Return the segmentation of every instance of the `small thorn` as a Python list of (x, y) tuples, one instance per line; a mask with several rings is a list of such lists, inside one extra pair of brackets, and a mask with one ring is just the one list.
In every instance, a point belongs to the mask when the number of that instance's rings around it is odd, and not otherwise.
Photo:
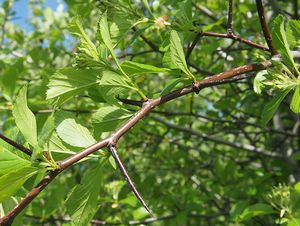
[(139, 201), (142, 205), (148, 212), (153, 218), (153, 215), (150, 210), (146, 203), (142, 197), (139, 193), (130, 177), (127, 172), (127, 171), (118, 155), (117, 151), (113, 145), (111, 145), (108, 147), (112, 154), (112, 155), (116, 162), (118, 166), (121, 171), (121, 172), (130, 186), (133, 192)]

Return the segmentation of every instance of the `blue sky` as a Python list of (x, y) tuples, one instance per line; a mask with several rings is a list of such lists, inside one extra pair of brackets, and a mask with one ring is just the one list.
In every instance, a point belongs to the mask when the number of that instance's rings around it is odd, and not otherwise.
[[(12, 21), (17, 24), (18, 24), (23, 28), (27, 30), (31, 30), (30, 26), (26, 23), (26, 18), (28, 18), (29, 14), (28, 4), (29, 0), (15, 0), (13, 6), (13, 11), (17, 12), (15, 13), (17, 14), (13, 17), (16, 18)], [(58, 2), (62, 2), (58, 0), (45, 0), (45, 6), (52, 8), (55, 11), (58, 5)], [(0, 0), (1, 6), (4, 1), (5, 0)]]

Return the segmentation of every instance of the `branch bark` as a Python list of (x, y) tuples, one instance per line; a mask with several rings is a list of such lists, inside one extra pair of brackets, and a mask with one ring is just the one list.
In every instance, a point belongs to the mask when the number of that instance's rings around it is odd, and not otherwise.
[(24, 146), (10, 139), (4, 135), (2, 134), (0, 134), (0, 139), (4, 140), (7, 143), (11, 145), (21, 151), (27, 155), (31, 156), (32, 155), (32, 151)]
[(117, 152), (117, 151), (113, 145), (110, 145), (108, 148), (110, 151), (118, 166), (126, 181), (127, 181), (136, 197), (148, 212), (151, 216), (152, 214), (149, 207), (147, 205), (143, 198), (138, 191), (135, 186), (132, 180), (127, 172), (127, 171), (122, 162)]
[(276, 55), (278, 53), (274, 46), (273, 45), (272, 38), (269, 31), (267, 23), (265, 19), (264, 6), (263, 8), (262, 0), (256, 0), (256, 5), (262, 30), (263, 30), (264, 36), (268, 46), (272, 55)]

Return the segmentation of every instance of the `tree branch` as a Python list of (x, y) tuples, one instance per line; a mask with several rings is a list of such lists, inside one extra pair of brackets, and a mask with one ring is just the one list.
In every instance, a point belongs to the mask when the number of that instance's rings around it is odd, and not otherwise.
[(12, 140), (0, 133), (0, 138), (6, 142), (7, 143), (11, 145), (24, 153), (30, 156), (32, 155), (32, 151), (24, 146)]
[(232, 7), (232, 0), (228, 0), (228, 12), (227, 27), (227, 35), (232, 35), (233, 33), (233, 26), (232, 28), (233, 19), (232, 10), (233, 12)]
[(228, 35), (228, 34), (217, 33), (213, 32), (202, 32), (201, 34), (202, 36), (217, 37), (230, 39), (238, 41), (252, 47), (266, 51), (270, 51), (269, 48), (268, 48), (264, 46), (253, 42), (249, 40), (243, 38), (233, 33)]
[(265, 19), (264, 6), (263, 8), (262, 0), (256, 0), (256, 5), (262, 30), (263, 30), (264, 36), (268, 46), (272, 55), (276, 55), (278, 53), (274, 47), (272, 42), (272, 38), (269, 31), (268, 26)]
[(149, 207), (147, 205), (143, 198), (139, 193), (130, 177), (119, 156), (118, 155), (117, 151), (113, 145), (109, 145), (108, 148), (110, 151), (118, 166), (126, 181), (127, 181), (131, 188), (133, 192), (139, 201), (148, 212), (151, 216), (152, 214)]

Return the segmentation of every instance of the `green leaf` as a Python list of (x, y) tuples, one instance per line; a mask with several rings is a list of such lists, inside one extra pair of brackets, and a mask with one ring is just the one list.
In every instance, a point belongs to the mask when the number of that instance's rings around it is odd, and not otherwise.
[(300, 226), (300, 218), (294, 218), (290, 219), (287, 225), (288, 226)]
[(16, 155), (9, 151), (2, 148), (0, 150), (0, 176), (2, 176), (9, 173), (10, 172), (19, 170), (23, 168), (29, 167), (31, 165), (30, 161), (24, 159)]
[(239, 221), (244, 221), (254, 217), (259, 216), (276, 213), (276, 212), (272, 207), (272, 206), (266, 204), (260, 203), (256, 204), (255, 204), (244, 209), (244, 210), (240, 216), (239, 217)]
[(101, 178), (103, 177), (102, 172), (103, 166), (105, 162), (104, 160), (94, 169), (89, 171), (83, 178), (80, 185), (77, 185), (73, 190), (66, 201), (66, 205), (67, 209), (71, 216), (73, 224), (79, 226), (86, 226), (94, 216), (98, 209), (98, 195), (100, 191), (101, 185), (102, 187)]
[(121, 65), (122, 69), (127, 73), (125, 74), (132, 75), (148, 74), (153, 73), (166, 73), (170, 71), (170, 69), (166, 68), (155, 67), (155, 66), (144, 64), (139, 63), (130, 61), (124, 61)]
[(263, 84), (263, 81), (267, 80), (266, 79), (265, 75), (269, 74), (268, 73), (267, 70), (263, 70), (263, 71), (258, 72), (254, 79), (253, 84), (253, 88), (255, 93), (260, 94), (261, 94), (262, 90), (263, 89), (265, 85)]
[(102, 73), (102, 77), (100, 81), (100, 83), (101, 87), (105, 87), (104, 86), (112, 88), (113, 87), (121, 87), (130, 89), (134, 89), (135, 88), (131, 86), (125, 81), (124, 81), (123, 77), (119, 74), (115, 72), (111, 71), (103, 71)]
[(273, 42), (275, 46), (280, 52), (284, 63), (291, 69), (295, 70), (299, 76), (299, 72), (297, 67), (294, 61), (290, 51), (289, 46), (284, 28), (284, 18), (281, 14), (274, 19), (273, 26), (272, 34)]
[(290, 106), (291, 109), (294, 113), (299, 114), (300, 112), (300, 86), (298, 85), (295, 90), (291, 101)]
[(118, 62), (117, 58), (114, 52), (114, 49), (110, 34), (109, 29), (108, 23), (107, 20), (107, 12), (105, 12), (101, 17), (98, 23), (98, 31), (100, 34), (101, 38), (105, 45), (109, 50), (109, 53), (110, 51), (112, 57), (119, 68), (120, 68), (120, 66)]
[(33, 167), (25, 167), (18, 170), (11, 172), (8, 173), (0, 177), (0, 203), (9, 197), (15, 194), (17, 190), (19, 190), (22, 186), (27, 180), (38, 172), (38, 169)]
[(181, 41), (176, 31), (172, 30), (171, 32), (170, 39), (170, 45), (171, 59), (174, 64), (187, 75), (188, 75), (189, 78), (195, 80), (194, 76), (193, 75), (188, 68), (187, 64), (186, 64), (184, 52), (182, 46)]
[(19, 92), (14, 105), (13, 110), (12, 112), (17, 126), (23, 135), (26, 141), (34, 147), (37, 143), (37, 131), (36, 120), (34, 115), (28, 107), (27, 104), (27, 86), (24, 86)]
[(82, 24), (82, 20), (80, 16), (75, 16), (71, 21), (69, 25), (69, 31), (74, 35), (80, 38), (81, 46), (79, 47), (81, 52), (86, 55), (95, 60), (97, 60), (99, 59), (98, 54), (96, 47), (91, 41), (86, 34), (83, 28)]
[(3, 72), (1, 76), (1, 86), (4, 97), (8, 100), (12, 100), (12, 98), (14, 94), (17, 82), (17, 80), (20, 74), (23, 70), (24, 66), (23, 65), (23, 59), (18, 59), (13, 65), (9, 65), (9, 67), (5, 70)]
[(289, 20), (287, 24), (287, 39), (291, 49), (292, 48), (293, 48), (300, 45), (300, 21), (298, 20)]
[(152, 17), (154, 17), (154, 16), (148, 2), (148, 0), (142, 0), (142, 2)]
[(56, 98), (58, 106), (62, 104), (76, 95), (85, 90), (101, 82), (99, 78), (101, 76), (101, 72), (89, 69), (80, 69), (76, 70), (72, 68), (65, 68), (67, 69), (62, 69), (56, 72), (50, 79), (48, 86), (47, 95), (47, 99), (51, 99)]
[(58, 136), (65, 142), (73, 146), (79, 147), (83, 147), (84, 148), (96, 143), (96, 141), (90, 133), (88, 129), (85, 127), (79, 124), (73, 119), (69, 118), (64, 120), (60, 123), (56, 129)]
[(186, 81), (185, 80), (184, 78), (175, 78), (177, 79), (173, 79), (167, 82), (167, 85), (166, 83), (165, 87), (161, 93), (161, 95), (164, 95), (168, 93), (172, 90), (179, 84), (182, 82)]
[(230, 214), (232, 218), (234, 221), (238, 221), (239, 217), (247, 206), (249, 206), (249, 203), (248, 202), (243, 200), (244, 201), (240, 201), (233, 205), (230, 211)]
[(271, 99), (271, 101), (266, 104), (263, 110), (262, 114), (261, 118), (262, 116), (261, 122), (262, 120), (263, 125), (266, 125), (273, 116), (278, 108), (280, 104), (288, 93), (290, 92), (290, 89), (286, 89), (288, 90), (283, 90), (281, 91)]
[(115, 129), (118, 125), (119, 123), (132, 116), (132, 112), (130, 112), (124, 109), (114, 106), (107, 106), (100, 108), (92, 117), (92, 121), (93, 123), (97, 129), (103, 132), (111, 131)]

